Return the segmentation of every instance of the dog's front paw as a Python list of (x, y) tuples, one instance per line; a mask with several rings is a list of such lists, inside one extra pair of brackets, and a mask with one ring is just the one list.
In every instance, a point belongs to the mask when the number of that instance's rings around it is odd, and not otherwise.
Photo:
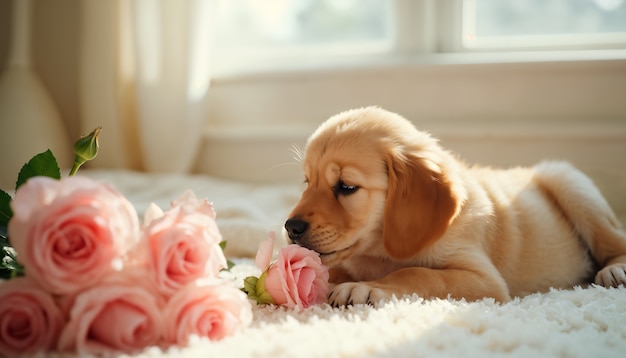
[(390, 298), (393, 295), (384, 290), (373, 287), (366, 283), (360, 282), (349, 282), (336, 285), (329, 295), (328, 302), (331, 306), (336, 307), (360, 304), (368, 304), (374, 306), (382, 300)]
[(626, 286), (626, 264), (617, 263), (619, 264), (613, 264), (603, 268), (603, 269), (598, 272), (595, 278), (595, 283), (602, 286), (607, 287), (617, 287), (620, 285)]

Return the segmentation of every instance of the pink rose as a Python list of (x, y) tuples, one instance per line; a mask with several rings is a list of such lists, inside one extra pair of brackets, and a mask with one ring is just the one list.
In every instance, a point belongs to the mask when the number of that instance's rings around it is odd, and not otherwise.
[(269, 268), (273, 254), (274, 245), (275, 239), (275, 232), (271, 231), (268, 235), (268, 239), (260, 243), (257, 252), (255, 259), (255, 264), (261, 271), (265, 271)]
[(115, 351), (127, 353), (137, 353), (148, 347), (156, 345), (161, 342), (163, 336), (164, 324), (161, 311), (164, 301), (150, 284), (148, 273), (144, 271), (128, 268), (121, 272), (115, 273), (105, 278), (96, 286), (88, 289), (78, 294), (70, 300), (69, 320), (62, 332), (58, 344), (58, 350), (62, 352), (74, 352), (80, 355), (92, 354), (97, 355)]
[(0, 356), (14, 356), (20, 354), (30, 354), (47, 351), (55, 346), (57, 338), (64, 324), (62, 313), (56, 305), (51, 295), (43, 290), (30, 279), (21, 277), (6, 281), (0, 281)]
[(328, 283), (329, 276), (327, 267), (323, 265), (318, 253), (300, 246), (293, 244), (278, 250), (277, 259), (269, 268), (265, 280), (265, 289), (273, 297), (274, 303), (292, 308), (302, 309), (314, 304), (325, 302), (329, 290)]
[(144, 236), (148, 248), (150, 265), (152, 268), (155, 281), (160, 292), (170, 295), (183, 286), (200, 278), (209, 277), (217, 277), (221, 269), (227, 267), (227, 262), (222, 250), (219, 245), (221, 238), (215, 219), (215, 213), (211, 204), (206, 200), (198, 200), (191, 191), (186, 191), (179, 200), (172, 203), (172, 207), (164, 213), (154, 204), (147, 210), (144, 221)]
[(19, 260), (25, 267), (25, 275), (33, 279), (45, 289), (56, 294), (65, 294), (77, 291), (93, 284), (116, 267), (116, 263), (139, 238), (139, 225), (136, 211), (130, 202), (110, 186), (84, 177), (73, 176), (57, 180), (45, 177), (36, 177), (29, 180), (18, 189), (11, 204), (14, 215), (9, 222), (8, 231)]
[(251, 306), (245, 295), (226, 281), (219, 279), (212, 279), (209, 283), (201, 284), (192, 283), (184, 287), (171, 297), (164, 310), (164, 315), (166, 324), (165, 338), (168, 343), (183, 345), (188, 344), (190, 336), (195, 335), (201, 337), (207, 337), (211, 340), (219, 340), (248, 326), (252, 320)]

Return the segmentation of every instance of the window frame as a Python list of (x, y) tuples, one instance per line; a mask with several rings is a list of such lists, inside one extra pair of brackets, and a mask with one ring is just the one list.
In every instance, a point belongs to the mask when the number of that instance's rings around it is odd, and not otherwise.
[(504, 36), (491, 36), (485, 39), (476, 39), (469, 41), (466, 37), (467, 30), (464, 21), (466, 17), (466, 12), (471, 5), (465, 6), (466, 2), (474, 2), (477, 0), (458, 0), (462, 5), (456, 5), (456, 11), (460, 11), (461, 24), (460, 28), (456, 29), (459, 36), (452, 40), (452, 45), (450, 50), (456, 52), (481, 52), (494, 51), (498, 52), (517, 51), (523, 50), (530, 51), (580, 50), (603, 50), (622, 49), (626, 48), (626, 33), (586, 34), (586, 33), (566, 35), (552, 35)]
[(537, 37), (520, 37), (509, 42), (509, 46), (495, 45), (489, 39), (468, 46), (462, 34), (463, 28), (463, 0), (390, 0), (393, 15), (391, 41), (388, 45), (378, 44), (349, 47), (312, 46), (286, 50), (273, 51), (270, 55), (264, 54), (245, 54), (227, 51), (223, 54), (217, 54), (214, 60), (214, 75), (219, 78), (237, 77), (253, 73), (293, 72), (317, 70), (327, 68), (344, 68), (348, 66), (367, 67), (392, 64), (465, 62), (470, 63), (483, 62), (487, 63), (519, 61), (555, 61), (626, 58), (626, 35), (606, 35), (603, 43), (593, 44), (586, 43), (585, 35), (574, 35), (565, 39), (563, 45), (556, 45), (548, 40), (545, 44), (537, 42)]
[[(281, 61), (270, 59), (228, 68), (216, 68), (212, 78), (207, 131), (224, 134), (234, 130), (240, 136), (243, 128), (250, 128), (249, 135), (265, 135), (279, 128), (282, 133), (306, 133), (330, 115), (356, 106), (381, 105), (410, 117), (419, 118), (425, 126), (458, 124), (460, 120), (516, 121), (554, 121), (583, 120), (597, 114), (600, 120), (626, 122), (626, 106), (616, 98), (616, 93), (626, 93), (626, 49), (545, 50), (530, 51), (510, 50), (504, 51), (458, 50), (460, 36), (462, 0), (390, 0), (398, 16), (393, 31), (399, 34), (418, 34), (414, 36), (392, 36), (395, 40), (389, 51), (372, 50), (368, 53), (334, 56), (318, 56)], [(449, 89), (443, 90), (445, 103), (420, 103), (421, 98), (431, 98), (432, 88), (440, 92), (442, 84)], [(424, 21), (414, 21), (412, 13), (422, 13)], [(550, 77), (549, 86), (537, 84), (545, 81), (546, 76)], [(466, 95), (475, 88), (482, 93)], [(496, 103), (488, 103), (491, 98), (497, 98)], [(482, 102), (473, 105), (468, 99)], [(557, 94), (556, 101), (547, 100)]]

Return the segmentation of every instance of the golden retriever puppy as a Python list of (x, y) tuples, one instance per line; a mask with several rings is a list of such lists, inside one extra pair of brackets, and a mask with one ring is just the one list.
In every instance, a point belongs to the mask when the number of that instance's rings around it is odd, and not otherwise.
[(468, 166), (444, 149), (429, 135), (418, 130), (403, 117), (379, 108), (370, 107), (341, 113), (327, 120), (310, 137), (302, 160), (307, 186), (285, 225), (287, 240), (318, 252), (324, 264), (330, 268), (332, 289), (328, 300), (331, 305), (374, 304), (381, 300), (413, 293), (425, 298), (464, 298), (470, 300), (492, 297), (501, 302), (530, 293), (594, 282), (606, 287), (626, 284), (626, 235), (606, 201), (590, 179), (565, 162), (544, 162), (533, 167), (501, 170)]

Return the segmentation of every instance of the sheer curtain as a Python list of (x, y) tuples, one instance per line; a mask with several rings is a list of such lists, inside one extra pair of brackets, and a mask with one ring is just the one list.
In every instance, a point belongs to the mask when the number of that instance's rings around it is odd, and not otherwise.
[(103, 127), (100, 151), (96, 166), (163, 172), (187, 172), (192, 168), (200, 143), (207, 110), (207, 93), (210, 81), (210, 56), (213, 27), (214, 5), (212, 0), (191, 0), (183, 1), (161, 0), (112, 0), (82, 2), (82, 25), (80, 82), (82, 131), (87, 132), (97, 126)]

